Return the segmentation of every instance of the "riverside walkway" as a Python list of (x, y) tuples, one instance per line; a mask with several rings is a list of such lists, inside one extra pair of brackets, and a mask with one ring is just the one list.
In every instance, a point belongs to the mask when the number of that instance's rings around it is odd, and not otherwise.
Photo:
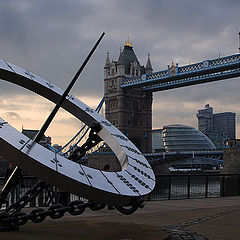
[[(123, 215), (114, 210), (109, 210), (105, 209), (100, 211), (94, 212), (87, 209), (81, 216), (71, 216), (67, 213), (62, 219), (54, 220), (47, 218), (43, 223), (35, 224), (30, 221), (25, 225), (21, 227), (19, 231), (9, 232), (0, 232), (0, 238), (6, 240), (28, 240), (33, 239), (37, 240), (41, 239), (62, 240), (69, 239), (73, 240), (77, 239), (90, 240), (160, 240), (168, 239), (181, 240), (231, 240), (240, 240), (240, 197), (227, 197), (223, 198), (211, 198), (199, 199), (177, 200), (155, 201), (146, 202), (145, 208), (139, 210), (134, 214), (129, 216)], [(25, 211), (29, 213), (32, 209), (26, 207)]]

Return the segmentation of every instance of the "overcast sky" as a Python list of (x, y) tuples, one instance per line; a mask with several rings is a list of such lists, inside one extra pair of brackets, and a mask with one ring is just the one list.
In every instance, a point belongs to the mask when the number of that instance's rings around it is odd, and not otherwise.
[[(171, 61), (178, 62), (180, 66), (218, 57), (238, 53), (238, 34), (240, 26), (240, 0), (204, 0), (200, 1), (186, 0), (117, 0), (113, 1), (99, 0), (7, 0), (0, 0), (0, 57), (14, 64), (25, 68), (65, 89), (71, 79), (101, 33), (105, 31), (106, 35), (71, 92), (92, 107), (96, 106), (103, 95), (103, 70), (107, 51), (109, 51), (111, 59), (118, 60), (119, 50), (129, 36), (141, 65), (146, 65), (148, 51), (150, 52), (152, 64), (154, 71), (164, 70)], [(153, 128), (160, 128), (164, 125), (176, 123), (190, 125), (197, 128), (196, 111), (207, 103), (214, 107), (215, 112), (233, 111), (237, 113), (237, 121), (239, 126), (240, 103), (240, 78), (228, 80), (154, 93), (153, 116)], [(39, 128), (47, 116), (53, 105), (47, 101), (27, 91), (0, 80), (0, 116), (7, 120), (19, 130), (23, 127), (28, 129)], [(78, 130), (80, 123), (71, 116), (61, 110), (47, 134), (53, 136), (53, 142), (62, 144)], [(240, 137), (240, 127), (237, 132)]]

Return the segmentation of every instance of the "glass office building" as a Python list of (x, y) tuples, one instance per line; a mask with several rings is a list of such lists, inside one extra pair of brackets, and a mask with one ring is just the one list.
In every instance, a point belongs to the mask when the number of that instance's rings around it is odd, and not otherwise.
[(213, 150), (216, 149), (214, 145), (211, 141), (206, 135), (194, 128), (189, 126), (183, 125), (169, 125), (163, 127), (163, 131), (162, 134), (164, 147), (166, 151), (167, 152), (188, 151)]
[(209, 137), (214, 144), (218, 149), (220, 149), (224, 147), (224, 142), (227, 140), (236, 138), (236, 113), (230, 112), (213, 113), (213, 108), (208, 104), (206, 104), (204, 108), (205, 109), (200, 109), (196, 115), (198, 119), (198, 129)]

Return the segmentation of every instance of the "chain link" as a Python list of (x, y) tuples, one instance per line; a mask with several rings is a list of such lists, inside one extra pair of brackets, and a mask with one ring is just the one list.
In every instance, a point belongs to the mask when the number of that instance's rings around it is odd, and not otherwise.
[(45, 210), (41, 208), (33, 210), (30, 214), (27, 214), (23, 212), (18, 212), (11, 215), (5, 211), (0, 214), (0, 218), (3, 223), (9, 224), (13, 224), (16, 226), (21, 226), (27, 223), (28, 219), (35, 223), (39, 223), (45, 220), (46, 217), (48, 216), (53, 219), (58, 219), (62, 217), (63, 217), (66, 212), (70, 213), (72, 215), (79, 215), (83, 213), (88, 206), (91, 209), (98, 210), (102, 209), (107, 205), (101, 204), (97, 204), (93, 202), (88, 201), (90, 202), (84, 203), (79, 200), (71, 202), (70, 202), (68, 206), (64, 206), (60, 204), (55, 204), (51, 206), (48, 210)]
[[(88, 208), (94, 211), (100, 210), (106, 207), (106, 205), (89, 201), (89, 202), (85, 203), (79, 200), (78, 200), (70, 202), (67, 206), (64, 206), (60, 204), (55, 204), (48, 208), (48, 210), (45, 210), (41, 208), (33, 210), (30, 214), (27, 214), (23, 212), (18, 212), (14, 213), (11, 215), (5, 211), (0, 214), (0, 220), (4, 223), (12, 225), (13, 224), (16, 226), (20, 226), (26, 224), (28, 220), (30, 220), (35, 223), (39, 223), (45, 220), (47, 216), (48, 216), (53, 219), (58, 219), (63, 217), (66, 212), (74, 216), (84, 213), (85, 209)], [(121, 207), (116, 207), (117, 210), (124, 214), (129, 215), (136, 211), (140, 206), (141, 209), (144, 205), (144, 204), (142, 199), (140, 199), (129, 209), (128, 209)]]
[[(17, 227), (21, 226), (25, 224), (30, 220), (35, 223), (39, 223), (45, 220), (48, 216), (53, 219), (58, 219), (63, 217), (66, 212), (74, 216), (84, 213), (85, 209), (88, 208), (93, 211), (97, 211), (105, 208), (106, 204), (92, 202), (92, 201), (85, 202), (85, 203), (80, 200), (72, 201), (66, 206), (59, 204), (55, 204), (51, 206), (46, 210), (42, 208), (35, 209), (29, 214), (21, 211), (26, 205), (36, 198), (38, 194), (39, 194), (45, 189), (49, 187), (49, 185), (43, 181), (39, 181), (18, 200), (4, 211), (0, 212), (0, 223), (7, 227)], [(120, 212), (124, 214), (129, 215), (135, 212), (140, 206), (141, 209), (144, 205), (143, 199), (139, 198), (133, 202), (131, 208), (127, 209), (121, 206), (114, 207)]]

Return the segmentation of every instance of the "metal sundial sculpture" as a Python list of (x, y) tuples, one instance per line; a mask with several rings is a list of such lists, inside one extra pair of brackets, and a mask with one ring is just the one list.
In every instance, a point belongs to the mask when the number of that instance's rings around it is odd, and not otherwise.
[[(8, 231), (13, 230), (18, 226), (25, 224), (29, 220), (36, 222), (41, 222), (48, 216), (55, 218), (61, 218), (67, 211), (73, 215), (81, 214), (87, 206), (95, 211), (102, 208), (107, 204), (114, 205), (119, 211), (125, 214), (131, 214), (144, 205), (142, 197), (150, 193), (153, 189), (155, 185), (155, 176), (148, 162), (142, 154), (129, 139), (108, 121), (92, 109), (73, 96), (68, 94), (93, 53), (105, 34), (103, 33), (76, 74), (66, 90), (64, 91), (53, 84), (26, 70), (9, 63), (4, 60), (0, 60), (0, 78), (28, 89), (48, 99), (56, 104), (53, 110), (33, 141), (9, 125), (5, 120), (0, 117), (0, 143), (1, 155), (18, 165), (2, 190), (0, 197), (0, 207), (10, 191), (12, 184), (22, 168), (42, 180), (31, 191), (26, 193), (21, 199), (4, 211), (0, 213), (0, 231)], [(91, 128), (89, 143), (85, 148), (89, 148), (102, 140), (109, 146), (116, 156), (121, 166), (121, 171), (117, 172), (108, 172), (84, 166), (47, 149), (40, 145), (39, 142), (56, 114), (60, 107), (66, 110)], [(80, 201), (71, 202), (66, 208), (59, 204), (50, 207), (48, 211), (41, 209), (37, 209), (28, 215), (20, 211), (26, 204), (46, 187), (47, 183), (58, 187), (62, 190), (89, 199), (89, 203), (83, 203)], [(79, 154), (77, 149), (74, 154)]]

